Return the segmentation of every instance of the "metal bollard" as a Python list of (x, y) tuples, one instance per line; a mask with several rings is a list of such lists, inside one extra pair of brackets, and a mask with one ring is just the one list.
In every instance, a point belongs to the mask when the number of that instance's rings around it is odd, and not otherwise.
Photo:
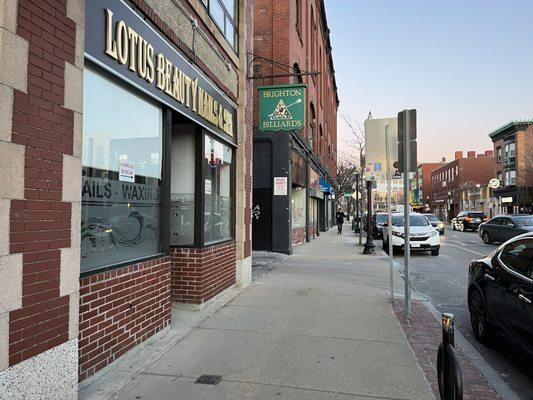
[(462, 377), (461, 368), (454, 349), (455, 344), (454, 337), (454, 315), (449, 313), (442, 313), (442, 342), (438, 349), (437, 368), (439, 388), (440, 396), (441, 400), (463, 400)]

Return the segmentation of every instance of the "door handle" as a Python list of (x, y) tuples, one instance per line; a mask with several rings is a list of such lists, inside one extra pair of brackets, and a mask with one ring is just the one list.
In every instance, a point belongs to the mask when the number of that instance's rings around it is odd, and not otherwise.
[(531, 304), (533, 302), (530, 299), (521, 294), (519, 294), (518, 297), (520, 300), (527, 304)]
[(487, 279), (494, 282), (496, 280), (493, 276), (486, 273), (485, 272), (484, 277)]

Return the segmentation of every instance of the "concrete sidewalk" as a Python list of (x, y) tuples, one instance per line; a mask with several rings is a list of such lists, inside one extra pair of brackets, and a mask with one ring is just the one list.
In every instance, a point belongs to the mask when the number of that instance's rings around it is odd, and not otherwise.
[[(184, 337), (146, 351), (152, 353), (159, 350), (161, 354), (151, 356), (151, 361), (117, 390), (112, 391), (107, 398), (128, 399), (306, 399), (434, 399), (432, 393), (388, 301), (388, 265), (382, 257), (361, 255), (362, 249), (355, 246), (355, 237), (347, 223), (342, 236), (332, 229), (306, 245), (301, 246), (275, 269), (265, 274), (210, 317), (203, 320)], [(195, 380), (202, 375), (218, 375), (222, 378), (218, 385), (195, 384)], [(83, 390), (80, 398), (98, 398), (94, 390)], [(120, 363), (115, 370), (116, 375), (128, 372), (128, 364)], [(130, 367), (141, 362), (131, 358)], [(108, 373), (105, 380), (113, 379), (113, 373)], [(396, 272), (399, 290), (402, 283)], [(172, 341), (171, 335), (162, 341)]]

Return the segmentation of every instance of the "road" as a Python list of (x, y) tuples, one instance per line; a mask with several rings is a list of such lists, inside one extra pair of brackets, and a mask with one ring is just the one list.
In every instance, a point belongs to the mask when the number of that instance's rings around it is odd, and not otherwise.
[[(488, 348), (478, 343), (473, 334), (470, 324), (467, 302), (468, 265), (471, 260), (483, 256), (497, 246), (484, 244), (475, 232), (460, 232), (447, 229), (444, 236), (441, 236), (441, 248), (439, 257), (432, 257), (428, 252), (421, 253), (413, 252), (411, 258), (411, 279), (413, 288), (420, 296), (430, 300), (439, 311), (453, 313), (456, 318), (456, 327), (487, 361), (504, 379), (517, 395), (526, 400), (533, 400), (533, 368), (527, 366), (518, 360), (508, 351), (500, 346)], [(403, 274), (403, 256), (400, 252), (394, 258), (401, 273)], [(375, 244), (381, 245), (381, 241)]]

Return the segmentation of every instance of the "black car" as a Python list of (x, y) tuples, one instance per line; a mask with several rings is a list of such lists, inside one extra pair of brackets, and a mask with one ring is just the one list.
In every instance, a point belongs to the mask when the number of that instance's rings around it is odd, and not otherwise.
[(427, 213), (422, 214), (427, 218), (431, 225), (438, 231), (440, 235), (443, 235), (445, 230), (445, 226), (443, 222), (439, 220), (439, 219), (435, 214)]
[(533, 216), (529, 215), (519, 214), (517, 215), (502, 215), (494, 217), (486, 222), (481, 224), (479, 228), (479, 235), (482, 239), (484, 243), (489, 244), (495, 242), (504, 242), (512, 238), (521, 234), (533, 231)]
[(372, 226), (373, 232), (372, 232), (374, 240), (375, 239), (379, 239), (383, 238), (383, 224), (387, 222), (388, 214), (386, 213), (374, 213), (372, 217)]
[(477, 230), (481, 223), (487, 220), (487, 216), (483, 212), (477, 211), (461, 211), (456, 217), (452, 219), (451, 223), (452, 231), (457, 229), (461, 231), (472, 230)]
[(476, 338), (482, 343), (487, 344), (499, 337), (504, 336), (504, 340), (499, 341), (526, 359), (533, 360), (533, 233), (526, 233), (507, 241), (485, 257), (471, 262), (469, 269), (468, 303), (472, 328)]

